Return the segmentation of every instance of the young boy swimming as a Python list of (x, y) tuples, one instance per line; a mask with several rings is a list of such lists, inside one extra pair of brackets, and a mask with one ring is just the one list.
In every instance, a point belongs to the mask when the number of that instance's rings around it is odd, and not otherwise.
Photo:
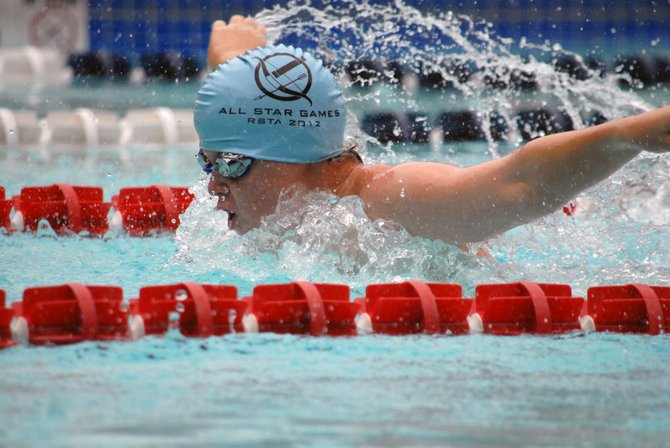
[(266, 46), (266, 29), (253, 19), (234, 15), (228, 24), (220, 20), (213, 23), (208, 52), (208, 64), (212, 70), (197, 95), (195, 121), (201, 148), (197, 158), (205, 172), (210, 173), (209, 192), (218, 197), (217, 209), (228, 212), (230, 228), (243, 233), (259, 226), (262, 218), (275, 212), (281, 192), (298, 185), (303, 191), (326, 190), (340, 197), (354, 195), (360, 197), (370, 218), (391, 220), (400, 224), (412, 235), (458, 244), (480, 241), (553, 212), (585, 189), (603, 180), (643, 151), (662, 153), (670, 151), (670, 106), (592, 127), (538, 138), (505, 157), (465, 168), (439, 163), (416, 162), (397, 165), (364, 165), (354, 151), (343, 146), (346, 111), (345, 100), (332, 75), (320, 62), (302, 50), (284, 46)]

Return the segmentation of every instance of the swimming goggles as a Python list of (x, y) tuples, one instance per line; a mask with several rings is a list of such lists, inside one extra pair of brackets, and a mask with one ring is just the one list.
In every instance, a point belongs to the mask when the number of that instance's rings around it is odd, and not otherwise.
[(231, 153), (223, 152), (219, 154), (216, 160), (212, 163), (207, 157), (201, 149), (195, 156), (199, 164), (205, 173), (209, 174), (216, 172), (226, 178), (233, 179), (239, 178), (245, 174), (249, 169), (254, 159), (247, 156)]

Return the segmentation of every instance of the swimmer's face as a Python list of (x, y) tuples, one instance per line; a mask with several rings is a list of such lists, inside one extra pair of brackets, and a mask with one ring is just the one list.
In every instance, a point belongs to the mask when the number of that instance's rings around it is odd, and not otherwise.
[[(264, 217), (274, 213), (281, 193), (292, 186), (301, 182), (305, 174), (305, 165), (265, 161), (256, 159), (246, 174), (236, 179), (225, 178), (219, 172), (214, 172), (211, 176), (208, 189), (211, 195), (218, 197), (216, 209), (227, 212), (229, 216), (228, 221), (229, 228), (243, 234), (252, 229), (259, 227)], [(216, 160), (217, 152), (203, 151), (209, 160)]]

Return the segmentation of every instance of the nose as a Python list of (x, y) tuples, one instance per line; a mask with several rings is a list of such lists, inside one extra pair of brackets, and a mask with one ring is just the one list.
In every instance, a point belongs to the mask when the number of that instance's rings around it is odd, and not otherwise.
[(213, 175), (210, 179), (208, 186), (208, 191), (210, 195), (220, 197), (224, 197), (230, 193), (230, 189), (226, 182), (221, 181), (217, 181)]

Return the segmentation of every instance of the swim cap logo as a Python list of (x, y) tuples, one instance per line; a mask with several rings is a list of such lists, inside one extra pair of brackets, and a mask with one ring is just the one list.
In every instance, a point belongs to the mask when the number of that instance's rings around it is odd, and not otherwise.
[(307, 96), (312, 84), (312, 74), (304, 58), (299, 58), (289, 53), (274, 53), (262, 59), (257, 57), (259, 62), (255, 71), (255, 82), (263, 94), (255, 98), (256, 101), (267, 96), (280, 101), (294, 101), (304, 97), (312, 107), (312, 100)]

